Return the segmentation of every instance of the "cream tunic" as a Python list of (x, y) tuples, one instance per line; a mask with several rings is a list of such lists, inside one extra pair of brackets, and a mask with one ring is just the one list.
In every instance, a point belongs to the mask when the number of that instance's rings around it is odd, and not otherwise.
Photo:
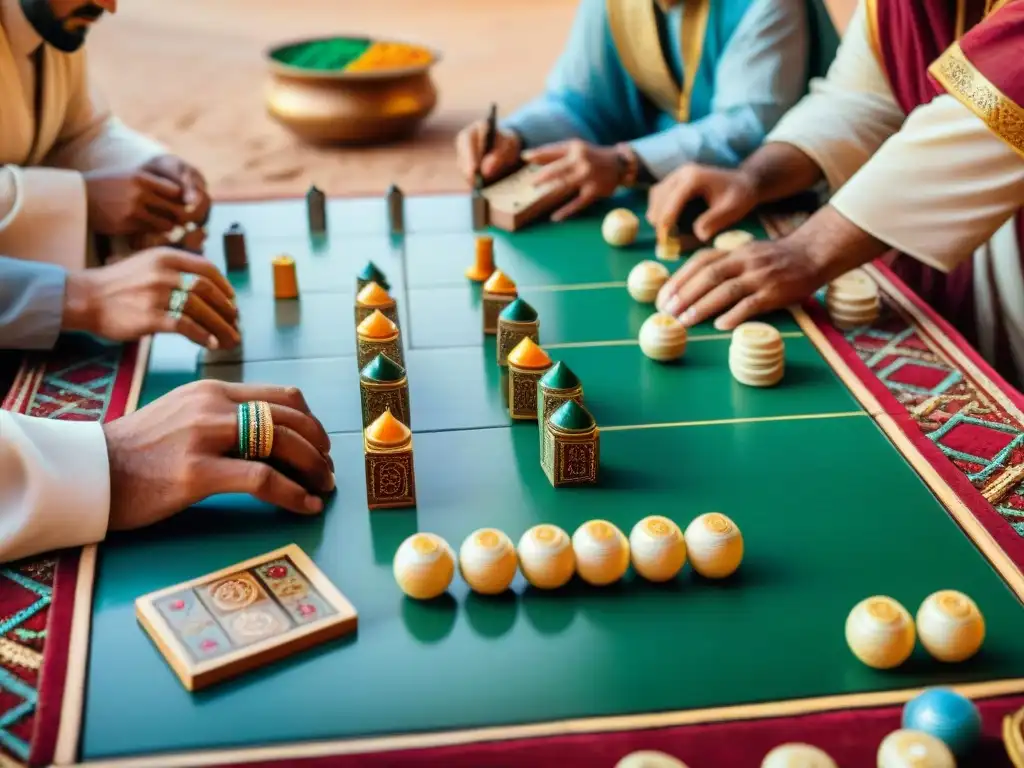
[[(1024, 159), (955, 98), (944, 94), (906, 115), (897, 103), (871, 47), (863, 3), (857, 9), (826, 79), (814, 82), (808, 95), (782, 119), (767, 141), (791, 143), (819, 164), (833, 193), (831, 205), (856, 225), (893, 247), (945, 273), (974, 254), (973, 264), (980, 352), (990, 361), (995, 357), (996, 333), (992, 319), (997, 312), (1006, 322), (1012, 354), (1019, 376), (1024, 379), (1024, 281), (1014, 215), (1024, 204)], [(998, 307), (990, 289), (987, 272), (990, 262), (999, 285)]]
[(37, 145), (32, 149), (36, 131), (35, 109), (36, 77), (32, 57), (43, 41), (23, 16), (18, 0), (0, 0), (0, 171), (0, 253), (12, 257), (51, 262), (70, 268), (85, 267), (89, 244), (86, 197), (82, 173), (93, 170), (135, 167), (167, 152), (162, 146), (121, 125), (88, 82), (85, 48), (68, 55), (49, 46), (44, 47), (42, 116)]

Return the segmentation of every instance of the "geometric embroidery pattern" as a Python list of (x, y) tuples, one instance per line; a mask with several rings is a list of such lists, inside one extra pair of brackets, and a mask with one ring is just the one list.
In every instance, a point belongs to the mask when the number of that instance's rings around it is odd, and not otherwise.
[[(48, 620), (58, 559), (45, 556), (0, 568), (0, 766), (23, 765), (29, 760), (38, 702), (40, 674), (45, 657)], [(31, 379), (39, 383), (28, 403), (17, 403), (17, 411), (38, 417), (66, 420), (97, 421), (103, 419), (110, 403), (114, 382), (121, 362), (123, 348), (83, 339), (62, 341), (51, 354), (34, 358), (35, 373), (19, 380)]]

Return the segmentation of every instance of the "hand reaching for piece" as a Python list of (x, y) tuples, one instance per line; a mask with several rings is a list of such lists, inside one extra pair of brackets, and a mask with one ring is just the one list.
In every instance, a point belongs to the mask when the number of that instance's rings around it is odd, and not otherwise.
[(159, 332), (178, 333), (208, 349), (230, 349), (238, 345), (241, 339), (237, 326), (238, 313), (233, 303), (234, 291), (225, 277), (205, 258), (167, 247), (157, 247), (105, 267), (68, 273), (66, 286), (63, 331), (85, 331), (113, 341), (130, 341)]
[(208, 221), (211, 205), (211, 200), (207, 190), (205, 179), (199, 171), (177, 156), (171, 155), (162, 155), (152, 160), (143, 166), (143, 170), (177, 185), (182, 191), (182, 199), (185, 205), (186, 219), (178, 223), (182, 225), (192, 223), (202, 226)]
[(127, 170), (90, 171), (84, 174), (86, 188), (89, 226), (96, 233), (109, 236), (119, 236), (150, 232), (165, 232), (188, 221), (183, 187), (178, 183), (151, 172), (143, 168)]
[(571, 140), (548, 145), (526, 152), (523, 156), (526, 161), (544, 166), (535, 179), (535, 185), (553, 183), (557, 186), (569, 187), (578, 191), (574, 198), (551, 215), (552, 221), (561, 221), (584, 209), (597, 200), (609, 196), (615, 192), (622, 180), (623, 168), (617, 148), (611, 147), (601, 147), (578, 140)]
[[(237, 384), (206, 380), (184, 385), (137, 411), (104, 425), (108, 448), (111, 494), (109, 527), (113, 530), (137, 529), (162, 521), (210, 496), (228, 493), (245, 493), (298, 514), (318, 514), (324, 507), (318, 495), (332, 491), (335, 485), (329, 439), (321, 423), (312, 414), (298, 388)], [(274, 426), (270, 463), (238, 458), (239, 429), (238, 406), (253, 400), (268, 402)], [(274, 468), (278, 465), (295, 479)]]
[(757, 194), (753, 184), (742, 171), (721, 169), (689, 164), (680, 167), (650, 189), (646, 220), (660, 233), (665, 233), (675, 226), (687, 204), (700, 197), (707, 203), (708, 209), (694, 221), (694, 235), (702, 241), (708, 242), (723, 229), (739, 221), (749, 214), (758, 204)]
[(496, 131), (493, 150), (485, 155), (485, 145), (488, 127), (486, 119), (474, 123), (463, 129), (456, 138), (457, 167), (470, 184), (474, 183), (476, 174), (479, 170), (485, 180), (490, 180), (516, 165), (519, 160), (521, 148), (519, 139), (515, 134), (500, 129)]

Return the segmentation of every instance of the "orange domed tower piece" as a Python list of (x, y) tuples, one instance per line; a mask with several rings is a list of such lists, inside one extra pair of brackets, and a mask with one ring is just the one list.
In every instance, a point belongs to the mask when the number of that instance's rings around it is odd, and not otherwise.
[(380, 310), (383, 315), (397, 326), (398, 324), (397, 305), (395, 300), (381, 285), (374, 281), (370, 281), (357, 294), (355, 302), (355, 320), (358, 325), (376, 310)]
[(415, 506), (415, 486), (411, 430), (394, 416), (390, 410), (386, 410), (364, 430), (364, 449), (367, 501), (369, 509), (402, 508)]
[(552, 366), (551, 358), (547, 354), (532, 338), (525, 336), (509, 354), (507, 360), (509, 372), (509, 393), (508, 398), (510, 415), (513, 419), (524, 420), (538, 420), (538, 382)]
[(357, 364), (360, 371), (379, 354), (383, 354), (399, 365), (405, 367), (404, 359), (398, 326), (378, 309), (374, 309), (356, 328), (357, 340)]
[(518, 297), (517, 286), (502, 270), (495, 270), (483, 285), (482, 300), (483, 334), (488, 335), (493, 335), (497, 333), (498, 316), (505, 307)]

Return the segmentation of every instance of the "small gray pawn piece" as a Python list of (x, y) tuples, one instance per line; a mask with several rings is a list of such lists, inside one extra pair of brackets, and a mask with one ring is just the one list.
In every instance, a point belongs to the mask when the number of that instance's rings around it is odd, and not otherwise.
[(238, 222), (231, 225), (225, 232), (223, 238), (223, 249), (225, 257), (226, 266), (229, 271), (245, 269), (247, 265), (247, 253), (244, 230)]
[(306, 196), (308, 220), (310, 233), (314, 235), (322, 235), (326, 233), (326, 197), (324, 193), (314, 185), (309, 188)]
[(485, 229), (488, 225), (488, 201), (477, 188), (472, 195), (472, 208), (473, 228), (478, 231)]
[(388, 214), (390, 229), (392, 234), (400, 234), (404, 232), (404, 196), (402, 192), (396, 185), (392, 184), (389, 188), (386, 194)]

